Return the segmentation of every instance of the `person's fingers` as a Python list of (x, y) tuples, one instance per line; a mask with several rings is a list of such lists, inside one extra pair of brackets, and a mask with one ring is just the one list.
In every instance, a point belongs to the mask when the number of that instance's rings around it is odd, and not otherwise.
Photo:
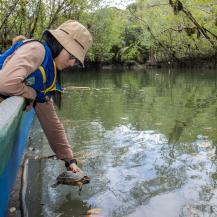
[(27, 105), (25, 109), (26, 113), (27, 112), (31, 110), (33, 106), (31, 105)]
[(79, 172), (80, 170), (76, 165), (76, 169), (75, 167), (74, 170), (75, 172)]
[(72, 172), (77, 173), (75, 172), (80, 172), (80, 168), (75, 164), (71, 164), (70, 167), (69, 167)]
[(25, 110), (26, 112), (30, 111), (33, 107), (33, 102), (31, 102), (31, 103), (26, 105)]

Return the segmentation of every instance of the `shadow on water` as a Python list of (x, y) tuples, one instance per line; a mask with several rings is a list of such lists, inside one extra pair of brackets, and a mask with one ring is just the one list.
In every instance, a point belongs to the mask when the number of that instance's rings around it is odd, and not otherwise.
[[(216, 73), (211, 71), (202, 71), (198, 72), (190, 71), (158, 71), (119, 72), (115, 71), (93, 72), (75, 72), (65, 74), (65, 91), (63, 97), (64, 103), (63, 110), (59, 111), (59, 115), (64, 123), (68, 137), (72, 145), (76, 156), (81, 163), (81, 167), (91, 178), (91, 183), (84, 186), (81, 196), (78, 195), (78, 188), (69, 186), (60, 186), (54, 189), (50, 187), (64, 168), (60, 161), (45, 160), (41, 169), (41, 184), (37, 185), (40, 190), (40, 200), (43, 205), (41, 212), (43, 216), (61, 216), (66, 217), (77, 216), (105, 216), (119, 217), (123, 216), (136, 217), (150, 216), (155, 217), (188, 217), (217, 216), (216, 161), (217, 110), (216, 91)], [(48, 149), (45, 145), (42, 155), (48, 153)], [(31, 202), (39, 203), (39, 199)], [(43, 136), (43, 143), (47, 143)], [(74, 88), (79, 86), (84, 88)]]

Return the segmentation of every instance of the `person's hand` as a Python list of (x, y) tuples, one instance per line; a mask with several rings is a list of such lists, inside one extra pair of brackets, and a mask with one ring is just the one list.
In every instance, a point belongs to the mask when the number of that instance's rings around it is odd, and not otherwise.
[(68, 166), (70, 167), (66, 167), (68, 168), (66, 169), (75, 173), (78, 172), (82, 171), (81, 170), (77, 165), (76, 163), (73, 163)]
[(24, 110), (27, 112), (30, 111), (33, 107), (34, 101), (32, 100), (31, 101), (27, 101), (29, 102), (27, 103), (25, 108)]

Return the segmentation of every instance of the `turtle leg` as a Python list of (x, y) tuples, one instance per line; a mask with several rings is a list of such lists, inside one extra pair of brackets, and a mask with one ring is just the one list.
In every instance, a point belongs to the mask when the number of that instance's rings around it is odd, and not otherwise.
[(82, 182), (78, 182), (79, 188), (79, 193), (78, 191), (80, 197), (81, 193), (83, 183)]

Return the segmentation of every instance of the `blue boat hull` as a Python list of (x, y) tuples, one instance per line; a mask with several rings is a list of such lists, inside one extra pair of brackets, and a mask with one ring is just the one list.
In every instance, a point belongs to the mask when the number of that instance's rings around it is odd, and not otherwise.
[(5, 128), (1, 129), (0, 152), (0, 158), (1, 156), (0, 163), (0, 217), (5, 217), (7, 213), (10, 194), (14, 185), (16, 178), (27, 142), (28, 138), (29, 130), (31, 126), (34, 115), (34, 110), (27, 112), (22, 112), (23, 104), (19, 109), (20, 113), (15, 117), (13, 117), (13, 121), (10, 127), (11, 131), (5, 135), (6, 131), (4, 132)]

